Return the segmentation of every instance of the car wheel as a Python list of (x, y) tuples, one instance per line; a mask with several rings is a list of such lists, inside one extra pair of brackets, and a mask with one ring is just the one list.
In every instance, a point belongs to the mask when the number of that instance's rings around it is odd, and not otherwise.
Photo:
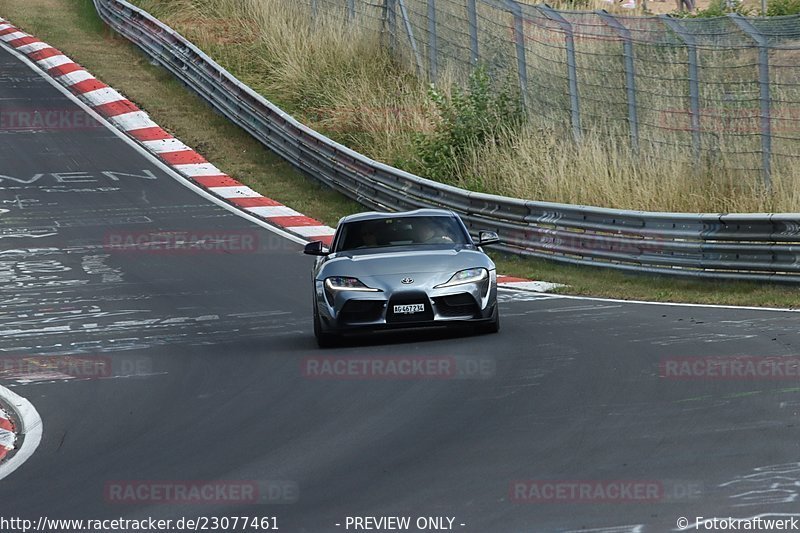
[(319, 348), (329, 348), (337, 345), (339, 339), (337, 335), (322, 331), (321, 320), (315, 308), (314, 315), (314, 332)]

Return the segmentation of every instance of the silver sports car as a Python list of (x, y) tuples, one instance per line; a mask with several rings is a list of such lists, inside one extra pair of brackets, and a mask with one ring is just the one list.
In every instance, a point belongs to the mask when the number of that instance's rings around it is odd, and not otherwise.
[(314, 331), (320, 347), (333, 345), (343, 333), (409, 327), (472, 325), (485, 332), (497, 332), (499, 328), (499, 315), (496, 296), (496, 272), (494, 264), (479, 246), (499, 242), (497, 233), (481, 230), (477, 243), (473, 240), (460, 218), (454, 212), (438, 209), (421, 209), (415, 211), (396, 213), (368, 212), (345, 217), (340, 220), (329, 251), (318, 241), (307, 244), (304, 253), (319, 256), (314, 267)]

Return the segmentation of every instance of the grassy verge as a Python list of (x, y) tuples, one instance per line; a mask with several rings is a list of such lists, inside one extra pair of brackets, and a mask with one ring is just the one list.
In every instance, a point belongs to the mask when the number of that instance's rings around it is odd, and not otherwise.
[[(296, 172), (240, 130), (215, 113), (162, 70), (149, 64), (146, 58), (125, 40), (114, 36), (99, 22), (89, 0), (0, 0), (0, 15), (62, 50), (106, 82), (122, 92), (151, 114), (156, 121), (188, 144), (195, 147), (224, 171), (257, 190), (329, 224), (334, 224), (340, 216), (360, 210), (357, 205), (320, 186), (314, 181)], [(506, 274), (569, 284), (565, 292), (573, 294), (665, 301), (767, 306), (796, 307), (800, 297), (800, 288), (738, 283), (715, 283), (626, 274), (609, 270), (563, 266), (551, 262), (495, 255), (499, 269)], [(257, 86), (259, 82), (245, 79)]]

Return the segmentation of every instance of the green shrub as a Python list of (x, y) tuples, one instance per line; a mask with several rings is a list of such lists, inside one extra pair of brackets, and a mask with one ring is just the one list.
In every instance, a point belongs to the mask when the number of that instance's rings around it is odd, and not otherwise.
[(800, 0), (769, 0), (767, 8), (766, 16), (779, 16), (792, 15), (800, 13)]
[(753, 8), (747, 6), (740, 0), (712, 0), (706, 9), (699, 9), (692, 13), (684, 12), (672, 15), (686, 18), (709, 18), (726, 16), (731, 13), (736, 13), (745, 16), (757, 15)]
[[(485, 67), (480, 66), (472, 72), (465, 90), (454, 88), (449, 98), (432, 85), (427, 94), (436, 113), (434, 132), (416, 134), (413, 141), (417, 161), (414, 170), (428, 178), (446, 183), (453, 183), (459, 169), (463, 169), (467, 158), (474, 154), (474, 148), (490, 142), (500, 143), (505, 137), (500, 134), (505, 130), (519, 130), (525, 119), (520, 96), (510, 79), (493, 82)], [(480, 179), (474, 185), (480, 188)]]

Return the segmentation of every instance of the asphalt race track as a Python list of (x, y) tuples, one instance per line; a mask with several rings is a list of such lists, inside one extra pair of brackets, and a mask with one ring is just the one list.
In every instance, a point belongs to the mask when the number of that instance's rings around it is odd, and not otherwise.
[[(64, 118), (62, 128), (7, 127), (0, 132), (0, 360), (0, 384), (31, 400), (43, 419), (44, 435), (38, 450), (21, 468), (0, 482), (0, 514), (28, 518), (168, 518), (222, 516), (275, 517), (281, 532), (346, 531), (347, 517), (451, 517), (454, 530), (469, 532), (565, 531), (596, 528), (609, 531), (671, 531), (679, 517), (746, 517), (797, 512), (800, 483), (798, 375), (739, 379), (669, 375), (669, 364), (691, 358), (797, 356), (800, 339), (797, 313), (634, 304), (562, 298), (507, 291), (502, 292), (503, 329), (499, 335), (405, 334), (355, 341), (335, 350), (318, 351), (311, 330), (310, 258), (295, 244), (207, 200), (91, 118), (22, 62), (0, 48), (0, 104), (4, 113), (56, 112)], [(438, 364), (436, 373), (399, 378), (385, 374), (323, 374), (336, 361), (393, 364), (428, 360)], [(223, 486), (211, 500), (173, 499), (141, 489), (128, 499), (127, 487)], [(165, 235), (213, 236), (192, 246), (174, 240), (172, 249), (141, 245), (140, 236)], [(257, 501), (234, 496), (236, 484), (259, 488)]]

